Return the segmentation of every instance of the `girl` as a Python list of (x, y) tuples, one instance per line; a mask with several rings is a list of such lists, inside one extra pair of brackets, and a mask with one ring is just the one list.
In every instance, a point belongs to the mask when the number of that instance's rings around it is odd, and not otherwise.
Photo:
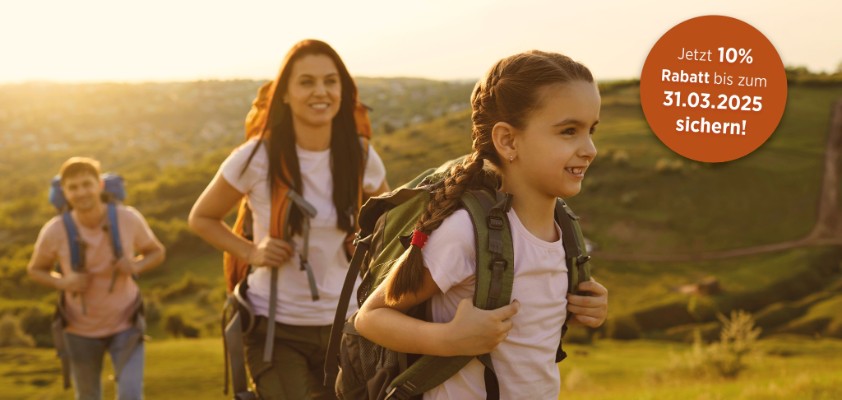
[[(566, 198), (579, 193), (586, 170), (597, 154), (592, 137), (599, 119), (600, 97), (589, 69), (561, 54), (532, 51), (501, 59), (476, 86), (472, 95), (473, 151), (433, 193), (427, 209), (416, 224), (413, 243), (399, 260), (386, 281), (368, 298), (356, 318), (355, 327), (364, 337), (399, 352), (448, 356), (490, 354), (500, 385), (500, 399), (555, 399), (559, 396), (560, 382), (555, 356), (560, 331), (568, 310), (575, 314), (575, 320), (589, 327), (599, 327), (607, 315), (607, 290), (596, 281), (584, 282), (578, 287), (592, 296), (567, 295), (566, 267), (560, 229), (553, 220), (556, 197)], [(493, 311), (479, 310), (472, 305), (476, 269), (474, 234), (468, 213), (457, 205), (468, 183), (487, 166), (493, 168), (502, 182), (501, 190), (514, 196), (508, 216), (512, 232), (515, 259), (512, 304)], [(476, 358), (455, 375), (424, 395), (424, 399), (485, 399), (484, 367)], [(401, 312), (430, 298), (433, 323), (409, 317)]]
[[(333, 389), (322, 386), (323, 365), (328, 336), (347, 267), (344, 239), (354, 231), (360, 192), (370, 197), (388, 190), (383, 163), (372, 147), (361, 146), (355, 126), (354, 113), (357, 91), (355, 84), (338, 54), (326, 42), (305, 40), (296, 44), (286, 56), (277, 78), (269, 88), (268, 114), (258, 135), (233, 151), (192, 208), (189, 225), (202, 238), (216, 247), (249, 262), (256, 269), (247, 278), (247, 297), (258, 318), (257, 326), (244, 340), (248, 367), (261, 399), (335, 399)], [(301, 195), (316, 211), (310, 221), (294, 206), (288, 220), (293, 238), (280, 239), (271, 217), (279, 186)], [(244, 195), (252, 212), (254, 242), (233, 233), (222, 220)], [(274, 337), (270, 362), (264, 359), (265, 336), (274, 329)], [(275, 305), (270, 304), (271, 269), (277, 269), (277, 292)], [(273, 329), (268, 321), (271, 309), (275, 309)]]

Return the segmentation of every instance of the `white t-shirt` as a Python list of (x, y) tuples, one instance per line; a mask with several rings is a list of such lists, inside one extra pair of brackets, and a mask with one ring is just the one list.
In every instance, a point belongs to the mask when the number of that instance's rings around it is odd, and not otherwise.
[[(330, 168), (330, 150), (318, 151), (309, 151), (296, 146), (302, 179), (304, 199), (316, 208), (317, 214), (311, 221), (308, 258), (313, 270), (319, 294), (319, 301), (312, 300), (306, 271), (300, 270), (298, 251), (303, 250), (303, 238), (297, 234), (293, 238), (295, 253), (279, 270), (276, 321), (290, 325), (309, 326), (322, 326), (332, 324), (339, 297), (348, 268), (343, 242), (347, 233), (337, 228), (337, 215), (333, 201), (333, 179)], [(271, 209), (271, 197), (267, 175), (269, 164), (265, 145), (257, 151), (245, 172), (240, 174), (255, 146), (259, 143), (257, 139), (252, 139), (235, 149), (223, 163), (218, 173), (237, 190), (247, 195), (248, 203), (252, 211), (254, 239), (256, 243), (268, 235)], [(271, 270), (265, 267), (257, 267), (248, 278), (248, 295), (256, 314), (268, 317)], [(363, 183), (363, 192), (372, 193), (381, 186), (385, 178), (385, 168), (378, 154), (370, 145)], [(356, 310), (355, 305), (352, 301), (348, 316)], [(361, 284), (358, 277), (356, 285)]]
[[(566, 317), (567, 269), (562, 241), (546, 242), (534, 236), (525, 228), (512, 208), (507, 214), (512, 233), (514, 252), (514, 277), (512, 299), (517, 299), (521, 305), (519, 312), (512, 319), (513, 327), (506, 339), (490, 353), (500, 383), (500, 399), (557, 399), (560, 391), (560, 379), (555, 357), (563, 323)], [(459, 210), (444, 220), (441, 226), (432, 233), (423, 249), (424, 262), (442, 293), (432, 296), (432, 314), (434, 322), (447, 322), (453, 319), (460, 300), (474, 296), (476, 263), (475, 236), (469, 214), (464, 210)], [(424, 394), (424, 399), (485, 399), (484, 367), (477, 359), (473, 360), (447, 381)]]

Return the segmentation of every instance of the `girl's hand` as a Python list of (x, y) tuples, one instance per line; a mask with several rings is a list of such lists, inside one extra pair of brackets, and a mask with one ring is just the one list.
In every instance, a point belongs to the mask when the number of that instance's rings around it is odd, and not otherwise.
[(521, 304), (516, 300), (510, 304), (495, 310), (483, 310), (475, 307), (469, 297), (460, 301), (454, 319), (448, 323), (449, 327), (448, 331), (452, 333), (451, 340), (448, 341), (451, 348), (450, 353), (458, 355), (478, 355), (490, 352), (500, 343), (505, 340), (513, 325), (511, 319), (518, 311)]
[(585, 296), (570, 294), (567, 295), (568, 303), (567, 309), (574, 314), (574, 320), (590, 328), (597, 328), (603, 324), (607, 316), (608, 300), (608, 291), (604, 286), (593, 280), (579, 283), (578, 290), (590, 293), (590, 295)]
[(293, 248), (288, 242), (283, 240), (266, 236), (261, 242), (253, 246), (248, 255), (248, 263), (255, 266), (280, 267), (293, 255)]

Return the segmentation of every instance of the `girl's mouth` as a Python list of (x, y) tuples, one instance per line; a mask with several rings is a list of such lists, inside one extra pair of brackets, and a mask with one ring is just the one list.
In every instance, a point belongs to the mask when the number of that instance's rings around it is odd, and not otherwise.
[(566, 170), (566, 171), (575, 176), (580, 178), (584, 177), (585, 173), (585, 167), (569, 167), (564, 169)]

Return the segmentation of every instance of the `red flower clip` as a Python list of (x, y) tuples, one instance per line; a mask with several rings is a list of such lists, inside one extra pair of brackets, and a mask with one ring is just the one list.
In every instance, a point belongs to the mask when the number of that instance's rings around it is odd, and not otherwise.
[(423, 248), (428, 238), (428, 235), (418, 230), (414, 230), (412, 235), (411, 242), (410, 244), (415, 246), (419, 248)]

